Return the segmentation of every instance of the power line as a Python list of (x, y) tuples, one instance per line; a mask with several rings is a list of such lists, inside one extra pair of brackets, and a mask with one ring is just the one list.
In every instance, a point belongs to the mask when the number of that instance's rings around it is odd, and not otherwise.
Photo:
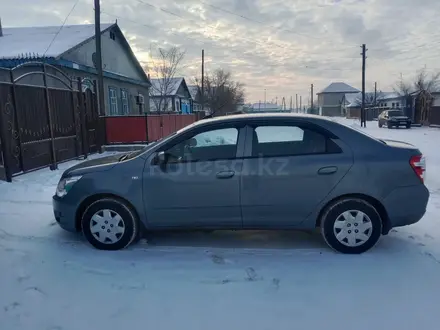
[[(191, 19), (186, 18), (180, 15), (163, 8), (153, 4), (147, 2), (142, 0), (135, 0), (138, 2), (161, 11), (165, 13), (193, 23), (194, 24), (199, 24), (199, 21), (198, 21)], [(276, 43), (271, 43), (271, 45), (294, 52), (299, 50), (288, 47), (283, 46)], [(243, 40), (262, 46), (267, 46), (267, 44), (263, 44), (257, 41), (247, 38), (240, 38)], [(207, 26), (217, 30), (217, 26), (206, 24), (208, 25), (198, 26), (201, 27), (205, 27)], [(321, 55), (323, 53), (308, 53), (311, 54)], [(353, 47), (349, 47), (347, 48), (351, 48)]]
[[(299, 33), (291, 29), (280, 27), (279, 27), (272, 25), (268, 25), (264, 22), (244, 15), (238, 14), (236, 13), (211, 4), (204, 1), (200, 0), (200, 2), (210, 7), (219, 11), (221, 11), (240, 18), (253, 22), (270, 27), (275, 29), (284, 31), (292, 33), (296, 35), (313, 39), (317, 40), (321, 40), (325, 38), (324, 37), (320, 37), (320, 38), (312, 36)], [(349, 48), (356, 48), (356, 46), (353, 46)]]
[(62, 25), (57, 32), (46, 49), (43, 55), (43, 57), (45, 56), (47, 52), (50, 48), (57, 37), (63, 28), (72, 12), (73, 12), (75, 8), (79, 2), (79, 0), (76, 0), (75, 4), (73, 6), (66, 17), (65, 18), (62, 24)]
[[(115, 18), (122, 20), (125, 20), (133, 24), (139, 25), (145, 27), (157, 30), (157, 27), (150, 25), (138, 22), (128, 18), (119, 15), (115, 15), (102, 10), (101, 9), (101, 13), (109, 16)], [(302, 69), (301, 68), (326, 71), (357, 71), (357, 69), (342, 69), (334, 68), (336, 69), (326, 68), (320, 68), (312, 66), (304, 65), (305, 66), (298, 67), (298, 69)], [(177, 33), (174, 31), (167, 29), (159, 28), (163, 31), (171, 33), (176, 35), (181, 38), (185, 38), (191, 40), (191, 41), (202, 42), (202, 41), (186, 36), (181, 36), (183, 35)], [(285, 66), (285, 64), (283, 63), (277, 63), (275, 64), (270, 64), (265, 66), (269, 66), (272, 67), (279, 66)], [(220, 49), (225, 50), (221, 47), (217, 46), (211, 46), (211, 47)], [(261, 65), (257, 65), (255, 66), (261, 67)], [(210, 57), (216, 57), (214, 56), (207, 56)], [(228, 64), (231, 65), (235, 65), (233, 64)], [(206, 62), (207, 64), (210, 62)], [(251, 54), (246, 54), (249, 55)]]

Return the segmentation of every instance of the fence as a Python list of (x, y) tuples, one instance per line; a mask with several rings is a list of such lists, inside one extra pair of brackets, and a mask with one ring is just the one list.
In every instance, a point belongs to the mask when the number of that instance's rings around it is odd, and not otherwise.
[[(69, 77), (58, 68), (44, 63), (29, 62), (1, 72), (8, 72), (10, 81), (0, 82), (0, 179), (11, 182), (13, 176), (18, 174), (48, 166), (53, 170), (57, 168), (58, 163), (82, 156), (86, 158), (89, 153), (98, 151), (103, 142), (100, 138), (99, 129), (99, 120), (96, 94), (91, 90), (82, 91), (82, 81), (73, 82)], [(43, 78), (42, 87), (23, 83), (31, 76), (38, 76)], [(48, 79), (57, 81), (62, 88), (49, 87)], [(23, 72), (23, 68), (31, 68), (26, 72), (15, 78), (16, 69)]]
[(201, 114), (196, 113), (194, 114), (188, 114), (184, 115), (178, 114), (149, 115), (127, 116), (111, 116), (105, 118), (106, 134), (106, 140), (108, 144), (127, 143), (142, 143), (155, 141), (172, 133), (184, 127), (193, 123), (201, 118)]

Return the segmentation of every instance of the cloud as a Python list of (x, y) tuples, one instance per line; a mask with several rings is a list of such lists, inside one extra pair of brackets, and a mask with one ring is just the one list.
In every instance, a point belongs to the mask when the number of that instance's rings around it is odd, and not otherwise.
[[(310, 98), (309, 87), (312, 82), (317, 92), (333, 81), (342, 81), (359, 88), (361, 84), (361, 66), (360, 47), (363, 42), (367, 45), (367, 89), (371, 89), (376, 80), (381, 90), (390, 90), (401, 74), (408, 78), (425, 65), (429, 70), (439, 69), (440, 35), (438, 28), (438, 13), (440, 9), (440, 1), (436, 0), (330, 0), (177, 0), (173, 1), (153, 0), (101, 0), (102, 22), (111, 22), (118, 18), (118, 22), (140, 60), (146, 63), (154, 48), (178, 45), (187, 51), (182, 73), (190, 82), (192, 77), (200, 75), (201, 49), (205, 49), (207, 72), (220, 67), (231, 70), (235, 78), (245, 84), (249, 103), (262, 98), (266, 88), (268, 101), (276, 97), (289, 99), (296, 94), (302, 95), (304, 103)], [(4, 26), (60, 25), (73, 5), (75, 0), (22, 0), (8, 1), (2, 0), (2, 22)], [(66, 24), (93, 22), (93, 5), (91, 0), (80, 0)]]

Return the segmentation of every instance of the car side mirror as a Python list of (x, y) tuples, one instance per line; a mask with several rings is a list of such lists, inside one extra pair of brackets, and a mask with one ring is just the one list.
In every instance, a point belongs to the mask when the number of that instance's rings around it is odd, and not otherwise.
[(191, 138), (189, 141), (189, 144), (187, 144), (191, 147), (196, 147), (197, 145), (197, 140), (195, 138)]
[(156, 165), (162, 166), (166, 164), (168, 160), (168, 155), (163, 151), (159, 151), (161, 152), (158, 152), (155, 158), (155, 161)]
[(158, 159), (160, 164), (165, 164), (167, 161), (167, 154), (163, 151), (162, 151), (158, 153)]

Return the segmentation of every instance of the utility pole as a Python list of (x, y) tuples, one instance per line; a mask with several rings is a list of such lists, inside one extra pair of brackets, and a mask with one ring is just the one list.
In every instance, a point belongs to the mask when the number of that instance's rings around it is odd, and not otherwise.
[(313, 101), (313, 95), (314, 97), (313, 92), (314, 87), (312, 83), (311, 86), (311, 108), (312, 112), (314, 108)]
[(202, 49), (202, 60), (201, 77), (201, 99), (202, 111), (204, 111), (204, 95), (205, 97), (204, 90), (204, 49)]
[(365, 72), (366, 66), (365, 68), (366, 60), (366, 53), (367, 49), (365, 44), (362, 44), (362, 54), (361, 52), (362, 58), (362, 98), (361, 117), (361, 127), (366, 127), (366, 120), (365, 101)]
[(295, 112), (298, 112), (298, 94), (296, 94), (296, 103)]
[(98, 90), (96, 91), (98, 95), (99, 107), (99, 116), (105, 116), (104, 97), (104, 88), (103, 77), (102, 62), (101, 39), (100, 15), (100, 0), (94, 0), (95, 18), (95, 34), (96, 56), (96, 68), (98, 75)]
[(266, 89), (264, 89), (264, 108), (266, 108)]
[(375, 82), (374, 87), (374, 107), (376, 107), (377, 99), (377, 82)]
[(299, 108), (301, 113), (302, 109), (302, 97), (300, 94), (300, 107)]
[(290, 100), (290, 106), (289, 110), (292, 111), (293, 107), (293, 98), (291, 95)]

